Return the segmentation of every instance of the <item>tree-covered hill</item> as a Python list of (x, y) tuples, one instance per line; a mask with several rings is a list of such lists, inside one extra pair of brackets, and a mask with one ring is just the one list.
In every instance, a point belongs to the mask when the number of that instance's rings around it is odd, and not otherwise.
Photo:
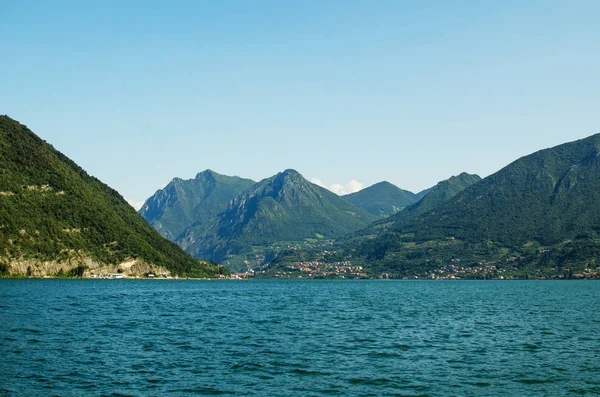
[(480, 181), (482, 178), (475, 174), (469, 174), (464, 172), (456, 176), (454, 176), (440, 182), (430, 189), (428, 189), (426, 194), (417, 202), (389, 219), (393, 222), (393, 228), (398, 228), (421, 215), (436, 209), (456, 195), (472, 185)]
[(145, 202), (139, 212), (150, 224), (164, 236), (173, 241), (187, 228), (193, 225), (200, 227), (207, 225), (213, 217), (226, 209), (229, 202), (235, 197), (241, 194), (255, 184), (253, 180), (230, 176), (221, 175), (209, 169), (197, 174), (194, 179), (184, 180), (176, 177), (164, 188), (159, 190)]
[(66, 272), (91, 261), (99, 265), (114, 265), (124, 262), (138, 261), (165, 268), (176, 274), (192, 276), (213, 276), (220, 271), (218, 267), (206, 264), (187, 255), (175, 244), (164, 238), (149, 225), (118, 193), (87, 173), (75, 163), (34, 134), (25, 126), (6, 116), (0, 116), (0, 270), (1, 274), (18, 273), (18, 264), (24, 262), (31, 263), (35, 274), (44, 274), (42, 268), (50, 262), (57, 264)]
[(357, 207), (362, 209), (375, 216), (385, 217), (393, 214), (401, 210), (405, 207), (416, 202), (418, 200), (415, 194), (409, 191), (401, 189), (389, 182), (383, 181), (368, 187), (357, 192), (342, 196), (345, 199)]
[(470, 174), (463, 172), (457, 176), (453, 176), (440, 182), (433, 187), (426, 190), (424, 195), (419, 201), (388, 217), (376, 221), (368, 225), (364, 228), (350, 235), (344, 237), (344, 241), (356, 244), (359, 239), (371, 238), (385, 231), (400, 228), (419, 216), (437, 208), (463, 190), (482, 179), (476, 174)]
[(409, 268), (432, 267), (459, 260), (463, 263), (486, 263), (491, 261), (500, 268), (508, 266), (537, 266), (537, 271), (560, 271), (564, 266), (583, 268), (597, 265), (597, 257), (600, 251), (600, 134), (588, 138), (540, 151), (520, 159), (459, 193), (434, 210), (422, 213), (408, 222), (400, 222), (397, 227), (364, 244), (358, 251), (375, 269), (401, 272)]

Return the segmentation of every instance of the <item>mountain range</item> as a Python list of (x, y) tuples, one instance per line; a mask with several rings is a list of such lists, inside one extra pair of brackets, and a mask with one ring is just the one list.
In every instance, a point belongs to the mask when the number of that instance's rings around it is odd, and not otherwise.
[(222, 175), (207, 169), (188, 181), (176, 178), (147, 200), (138, 215), (118, 193), (95, 178), (17, 121), (0, 115), (0, 276), (20, 274), (37, 275), (80, 275), (104, 272), (121, 272), (138, 275), (161, 272), (197, 277), (216, 276), (227, 270), (189, 255), (222, 263), (235, 271), (257, 269), (264, 274), (285, 274), (291, 267), (301, 272), (315, 265), (337, 270), (318, 273), (334, 277), (342, 266), (352, 276), (386, 277), (439, 276), (451, 272), (468, 273), (469, 277), (542, 276), (599, 274), (600, 268), (600, 134), (524, 156), (484, 179), (464, 172), (416, 195), (384, 181), (350, 195), (339, 196), (308, 181), (292, 168), (260, 181)]
[(139, 213), (162, 234), (178, 244), (191, 255), (225, 264), (230, 270), (239, 271), (253, 268), (266, 264), (282, 250), (291, 246), (304, 249), (331, 245), (335, 239), (365, 227), (377, 219), (390, 215), (419, 200), (419, 195), (403, 190), (387, 182), (382, 182), (352, 194), (341, 196), (308, 181), (295, 170), (289, 169), (256, 183), (251, 180), (221, 175), (209, 170), (203, 171), (191, 180), (173, 179), (165, 188), (158, 191), (144, 203)]
[(244, 193), (231, 201), (226, 210), (213, 219), (212, 223), (193, 226), (187, 229), (177, 241), (185, 250), (195, 256), (226, 263), (229, 268), (235, 270), (264, 264), (272, 254), (273, 244), (302, 241), (306, 239), (317, 241), (331, 239), (362, 227), (374, 220), (374, 216), (354, 206), (330, 191), (306, 180), (297, 171), (289, 169), (257, 183)]
[[(393, 215), (375, 221), (357, 231), (338, 238), (334, 247), (327, 247), (326, 251), (313, 248), (300, 250), (294, 249), (283, 251), (266, 266), (262, 272), (262, 276), (275, 276), (290, 273), (286, 271), (296, 263), (324, 263), (326, 268), (328, 263), (334, 263), (336, 270), (341, 262), (349, 263), (358, 261), (366, 269), (372, 269), (372, 263), (352, 256), (357, 252), (356, 247), (362, 247), (369, 246), (371, 240), (389, 230), (394, 230), (421, 214), (434, 210), (464, 189), (481, 180), (480, 176), (463, 173), (440, 182), (436, 186), (425, 190), (420, 200)], [(338, 274), (338, 276), (347, 276), (347, 274)]]
[(176, 177), (164, 188), (159, 190), (145, 202), (139, 212), (152, 226), (164, 236), (175, 242), (179, 236), (187, 228), (193, 225), (197, 226), (206, 224), (218, 214), (226, 209), (229, 202), (255, 184), (253, 180), (230, 176), (221, 175), (211, 170), (206, 170), (197, 174), (194, 179), (184, 180)]

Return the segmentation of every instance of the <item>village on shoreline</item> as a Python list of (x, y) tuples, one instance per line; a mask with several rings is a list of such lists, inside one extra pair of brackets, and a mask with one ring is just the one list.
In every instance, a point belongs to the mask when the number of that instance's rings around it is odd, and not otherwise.
[(548, 275), (532, 275), (515, 273), (505, 269), (497, 269), (491, 265), (470, 268), (455, 266), (451, 266), (433, 271), (415, 275), (396, 277), (386, 272), (375, 277), (364, 272), (361, 266), (352, 266), (348, 263), (332, 264), (328, 267), (320, 268), (309, 263), (301, 264), (295, 264), (288, 266), (283, 270), (270, 273), (263, 271), (251, 271), (227, 275), (221, 274), (214, 278), (204, 278), (182, 277), (165, 273), (151, 273), (143, 275), (130, 275), (123, 273), (91, 274), (78, 277), (50, 276), (46, 275), (41, 277), (21, 275), (15, 275), (7, 278), (24, 279), (78, 279), (101, 280), (233, 280), (251, 280), (255, 279), (268, 280), (302, 279), (313, 280), (447, 280), (588, 280), (600, 279), (600, 269), (586, 269), (581, 273), (573, 273), (568, 269), (564, 269), (564, 273)]

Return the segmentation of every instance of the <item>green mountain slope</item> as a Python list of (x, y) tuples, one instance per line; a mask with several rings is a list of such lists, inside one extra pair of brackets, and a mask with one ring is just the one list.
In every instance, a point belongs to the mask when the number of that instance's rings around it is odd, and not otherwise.
[(351, 235), (345, 239), (349, 241), (353, 239), (356, 244), (356, 239), (372, 237), (384, 231), (391, 229), (397, 229), (421, 215), (433, 210), (437, 208), (463, 190), (482, 179), (478, 175), (465, 173), (461, 174), (440, 182), (432, 188), (426, 190), (426, 194), (417, 202), (407, 207), (401, 211), (383, 219), (378, 220)]
[(405, 207), (416, 202), (418, 200), (415, 194), (409, 191), (403, 190), (388, 182), (383, 181), (354, 193), (342, 196), (345, 199), (357, 207), (362, 209), (373, 215), (383, 217), (391, 215), (399, 211)]
[(404, 271), (421, 267), (434, 268), (451, 260), (472, 263), (494, 263), (499, 269), (507, 266), (539, 272), (560, 272), (564, 266), (596, 266), (596, 255), (600, 253), (599, 232), (600, 226), (600, 134), (588, 138), (540, 151), (520, 159), (458, 194), (433, 211), (426, 212), (365, 244), (359, 251), (378, 270)]
[(115, 191), (87, 173), (24, 126), (6, 116), (0, 116), (0, 274), (24, 273), (23, 266), (27, 266), (29, 273), (36, 275), (50, 274), (54, 271), (82, 273), (87, 265), (91, 268), (120, 270), (126, 273), (134, 270), (165, 268), (176, 274), (195, 276), (213, 276), (220, 270), (216, 267), (204, 264), (187, 255), (176, 245), (161, 236)]
[[(297, 241), (305, 239), (321, 240), (338, 236), (360, 228), (376, 218), (359, 209), (333, 193), (309, 182), (294, 170), (287, 170), (272, 177), (259, 182), (244, 194), (234, 199), (223, 214), (217, 217), (208, 229), (194, 227), (188, 228), (177, 242), (194, 256), (203, 257), (219, 262), (228, 261), (231, 269), (243, 268), (245, 264), (232, 260), (231, 256), (247, 254), (259, 249), (258, 259), (248, 266), (253, 267), (265, 261), (265, 248), (277, 243)], [(248, 261), (248, 257), (243, 257), (241, 262)]]
[(480, 181), (482, 178), (475, 174), (470, 174), (463, 172), (457, 176), (453, 176), (446, 180), (440, 182), (433, 187), (427, 190), (424, 196), (416, 203), (392, 218), (397, 227), (419, 216), (435, 209), (456, 195), (472, 185)]
[(252, 180), (222, 175), (209, 170), (197, 174), (194, 179), (186, 180), (175, 178), (164, 188), (159, 190), (145, 202), (139, 212), (152, 226), (164, 236), (173, 241), (187, 228), (192, 225), (205, 225), (215, 216), (226, 209), (230, 200), (239, 195), (256, 183)]
[[(423, 213), (433, 210), (441, 205), (460, 191), (481, 180), (480, 176), (463, 173), (440, 182), (435, 186), (427, 190), (427, 194), (418, 202), (407, 207), (394, 215), (378, 220), (357, 231), (338, 238), (333, 245), (324, 250), (317, 247), (307, 247), (307, 249), (295, 249), (282, 251), (277, 257), (272, 260), (262, 273), (262, 277), (274, 277), (287, 274), (293, 277), (297, 272), (290, 272), (290, 268), (295, 268), (294, 263), (302, 262), (323, 263), (318, 272), (330, 274), (332, 268), (339, 269), (344, 268), (344, 261), (356, 261), (351, 253), (356, 251), (356, 247), (362, 247), (364, 251), (370, 252), (364, 247), (377, 247), (377, 243), (365, 242), (390, 229), (397, 229)], [(303, 274), (304, 277), (314, 276), (314, 274)], [(350, 274), (342, 274), (346, 277), (354, 277)], [(363, 262), (359, 258), (358, 262)]]
[(415, 194), (415, 195), (417, 199), (418, 200), (422, 199), (431, 189), (432, 188), (427, 188)]
[(456, 195), (472, 185), (482, 180), (478, 175), (465, 173), (463, 172), (457, 176), (453, 176), (446, 180), (440, 182), (430, 189), (428, 189), (426, 194), (417, 202), (399, 213), (388, 219), (391, 223), (392, 228), (399, 228), (421, 215), (436, 209)]

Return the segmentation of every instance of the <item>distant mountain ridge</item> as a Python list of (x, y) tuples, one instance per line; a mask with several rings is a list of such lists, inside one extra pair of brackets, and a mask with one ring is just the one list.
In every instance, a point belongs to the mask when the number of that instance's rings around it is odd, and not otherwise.
[[(256, 183), (247, 179), (225, 176), (209, 170), (200, 173), (193, 179), (186, 181), (176, 178), (146, 201), (140, 212), (157, 230), (177, 243), (193, 256), (226, 263), (230, 269), (239, 270), (260, 266), (276, 256), (279, 251), (292, 243), (299, 248), (298, 242), (308, 243), (307, 249), (313, 250), (317, 246), (361, 229), (370, 233), (369, 228), (390, 224), (396, 217), (386, 218), (369, 225), (386, 214), (402, 215), (404, 206), (413, 207), (420, 197), (384, 181), (353, 194), (339, 196), (328, 190), (309, 182), (296, 171), (290, 169)], [(457, 189), (466, 174), (461, 174), (444, 189), (432, 188), (419, 193), (445, 194), (446, 190)]]
[(193, 225), (206, 225), (215, 216), (226, 209), (229, 202), (256, 183), (251, 180), (238, 177), (221, 175), (211, 170), (206, 170), (197, 174), (194, 179), (184, 180), (176, 177), (164, 188), (159, 190), (145, 202), (139, 212), (150, 224), (164, 236), (175, 241), (184, 230)]
[(383, 217), (391, 215), (401, 210), (405, 207), (418, 201), (417, 195), (409, 191), (401, 189), (387, 181), (383, 181), (363, 189), (357, 192), (341, 196), (345, 199), (357, 207), (362, 209), (375, 216)]
[(456, 195), (481, 180), (481, 177), (475, 174), (469, 174), (464, 172), (456, 176), (454, 176), (440, 182), (433, 187), (427, 190), (423, 196), (419, 201), (389, 219), (393, 224), (392, 228), (399, 228), (403, 225), (421, 215), (436, 209)]
[(480, 181), (482, 179), (477, 175), (464, 172), (456, 176), (453, 176), (448, 179), (441, 181), (433, 187), (425, 190), (423, 197), (413, 204), (390, 216), (376, 221), (358, 231), (352, 236), (347, 236), (350, 242), (357, 237), (361, 238), (372, 237), (386, 230), (391, 230), (399, 228), (421, 215), (434, 210), (463, 190)]
[[(213, 220), (212, 224), (207, 228), (189, 227), (177, 242), (194, 256), (200, 256), (219, 262), (225, 261), (233, 255), (242, 255), (250, 252), (252, 246), (264, 246), (283, 241), (296, 241), (306, 239), (324, 239), (336, 237), (364, 226), (376, 218), (368, 213), (357, 208), (342, 198), (326, 189), (309, 182), (296, 171), (289, 169), (274, 176), (260, 181), (243, 194), (233, 199), (226, 210)], [(240, 266), (229, 264), (235, 268)], [(255, 264), (261, 263), (260, 259)]]

